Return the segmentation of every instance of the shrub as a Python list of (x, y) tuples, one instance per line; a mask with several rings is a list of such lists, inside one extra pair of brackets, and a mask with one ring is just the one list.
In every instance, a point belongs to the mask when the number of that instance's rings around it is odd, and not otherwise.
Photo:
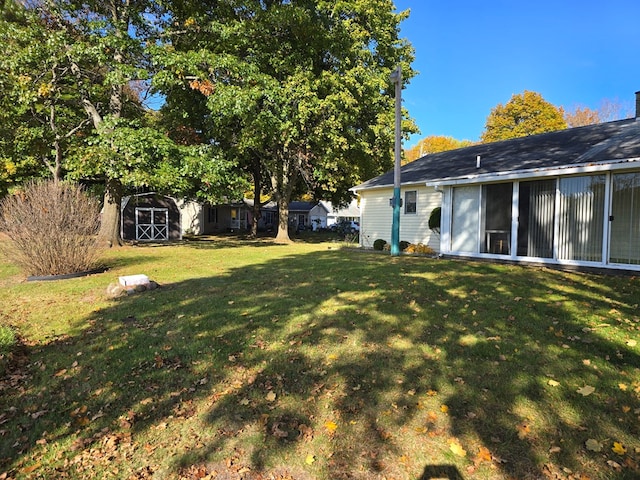
[(28, 183), (21, 192), (7, 197), (0, 202), (0, 231), (4, 231), (11, 240), (0, 245), (7, 250), (8, 257), (12, 259), (30, 275), (37, 276), (66, 274), (86, 271), (94, 268), (99, 252), (96, 235), (99, 227), (99, 202), (88, 196), (81, 186), (65, 182), (44, 181)]
[(374, 251), (375, 250), (382, 251), (387, 243), (385, 240), (381, 239), (376, 239), (373, 244)]
[(441, 225), (441, 207), (436, 207), (431, 213), (428, 222), (428, 227), (433, 231), (438, 234), (440, 233)]
[(426, 245), (419, 243), (421, 244), (410, 244), (405, 251), (408, 253), (411, 253), (427, 255), (434, 255), (436, 252), (430, 247)]
[(410, 243), (411, 242), (405, 241), (400, 241), (399, 243), (399, 247), (400, 251), (404, 251), (409, 247)]

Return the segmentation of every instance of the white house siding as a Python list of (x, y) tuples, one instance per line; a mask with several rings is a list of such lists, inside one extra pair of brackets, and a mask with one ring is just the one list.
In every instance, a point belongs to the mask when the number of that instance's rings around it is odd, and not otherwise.
[(203, 209), (201, 204), (191, 201), (183, 201), (181, 200), (177, 202), (181, 215), (181, 226), (183, 235), (187, 233), (198, 235), (203, 233)]
[(325, 228), (329, 226), (327, 222), (327, 210), (319, 203), (311, 209), (309, 213), (309, 219), (314, 231), (320, 228)]
[[(428, 220), (432, 210), (441, 205), (441, 194), (432, 187), (427, 187), (423, 185), (402, 186), (401, 195), (404, 201), (406, 191), (417, 191), (416, 214), (406, 214), (403, 206), (401, 210), (400, 221), (400, 241), (406, 241), (413, 244), (425, 244), (437, 251), (440, 247), (440, 237), (428, 228)], [(375, 240), (382, 239), (389, 243), (391, 239), (392, 217), (392, 209), (389, 204), (389, 200), (393, 195), (393, 188), (379, 188), (381, 189), (359, 190), (361, 215), (360, 224), (360, 244), (366, 248), (372, 248)]]

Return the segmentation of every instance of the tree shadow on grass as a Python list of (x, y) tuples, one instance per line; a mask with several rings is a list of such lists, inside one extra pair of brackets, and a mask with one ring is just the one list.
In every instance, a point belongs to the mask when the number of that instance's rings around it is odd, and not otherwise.
[[(121, 476), (150, 474), (176, 476), (197, 464), (210, 473), (216, 463), (256, 474), (286, 465), (323, 478), (431, 478), (437, 465), (451, 465), (444, 473), (468, 471), (505, 478), (539, 478), (558, 469), (609, 472), (606, 462), (618, 460), (618, 478), (635, 478), (632, 449), (627, 466), (606, 447), (598, 454), (583, 449), (587, 438), (630, 440), (639, 433), (624, 407), (638, 401), (632, 387), (638, 380), (639, 356), (624, 340), (634, 329), (638, 281), (513, 267), (327, 250), (276, 258), (210, 277), (179, 282), (142, 295), (123, 298), (115, 306), (95, 313), (80, 334), (30, 349), (25, 365), (7, 376), (0, 401), (3, 441), (0, 447), (0, 467), (16, 473), (40, 463), (48, 474), (65, 472), (87, 477), (109, 472), (117, 458)], [(597, 389), (587, 397), (575, 392), (587, 384)], [(52, 445), (72, 451), (56, 460)], [(585, 308), (595, 313), (590, 323), (583, 320)]]

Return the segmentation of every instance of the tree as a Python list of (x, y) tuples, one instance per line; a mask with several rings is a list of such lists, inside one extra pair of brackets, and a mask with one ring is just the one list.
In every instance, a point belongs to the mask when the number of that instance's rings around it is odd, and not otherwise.
[(63, 31), (56, 31), (52, 29), (46, 17), (13, 2), (5, 2), (5, 7), (0, 13), (0, 42), (4, 47), (4, 55), (0, 57), (0, 70), (3, 74), (0, 83), (3, 93), (0, 102), (0, 156), (3, 160), (5, 188), (23, 182), (28, 178), (49, 175), (57, 182), (63, 178), (63, 153), (78, 144), (82, 135), (86, 133), (88, 123), (82, 107), (73, 101), (78, 89), (68, 74), (70, 66), (66, 60), (65, 45), (71, 41)]
[(525, 91), (521, 94), (513, 95), (505, 105), (500, 104), (493, 108), (487, 119), (484, 131), (481, 136), (481, 141), (485, 143), (490, 142), (515, 138), (543, 133), (567, 128), (567, 124), (564, 119), (562, 110), (543, 99), (539, 93), (529, 91)]
[(405, 151), (405, 163), (408, 163), (417, 159), (427, 154), (441, 152), (466, 147), (472, 145), (472, 142), (468, 140), (458, 140), (449, 136), (444, 136), (432, 135), (422, 139), (413, 147)]
[[(42, 0), (26, 3), (29, 22), (14, 22), (17, 32), (27, 37), (37, 31), (41, 37), (37, 43), (47, 45), (39, 61), (32, 42), (21, 41), (12, 43), (18, 60), (12, 71), (28, 68), (29, 75), (11, 79), (11, 86), (25, 91), (25, 104), (36, 104), (35, 112), (15, 110), (11, 119), (18, 124), (29, 112), (36, 126), (48, 125), (49, 131), (41, 143), (45, 151), (47, 145), (55, 147), (54, 178), (60, 177), (63, 163), (67, 175), (75, 179), (99, 179), (106, 183), (99, 236), (104, 244), (115, 245), (120, 244), (120, 202), (126, 188), (150, 188), (169, 193), (213, 197), (236, 188), (241, 184), (230, 172), (234, 165), (218, 155), (214, 145), (178, 144), (171, 139), (155, 117), (143, 108), (141, 96), (153, 72), (150, 50), (161, 39), (163, 32), (156, 26), (167, 12), (152, 0), (102, 1)], [(34, 151), (39, 142), (25, 142)]]
[[(275, 0), (267, 2), (254, 0), (234, 3), (234, 8), (222, 3), (183, 5), (173, 11), (172, 22), (164, 27), (171, 44), (159, 47), (162, 71), (154, 80), (156, 87), (166, 92), (168, 109), (178, 104), (173, 97), (183, 97), (189, 90), (198, 100), (189, 102), (195, 112), (197, 102), (205, 103), (209, 111), (200, 127), (210, 141), (222, 145), (252, 171), (254, 184), (266, 175), (270, 184), (266, 185), (278, 203), (279, 221), (277, 240), (288, 241), (288, 206), (293, 194), (302, 184), (305, 190), (338, 203), (348, 200), (348, 188), (391, 167), (394, 134), (393, 89), (389, 76), (398, 64), (402, 64), (405, 82), (413, 76), (410, 65), (413, 50), (408, 43), (398, 38), (399, 24), (408, 13), (396, 14), (390, 0), (355, 0), (348, 2), (313, 0)], [(404, 126), (409, 132), (414, 128), (408, 119)]]
[(618, 120), (624, 118), (631, 117), (633, 114), (630, 106), (624, 104), (616, 100), (603, 99), (600, 104), (599, 108), (593, 110), (586, 106), (582, 105), (576, 105), (570, 110), (564, 110), (564, 119), (569, 127), (576, 127)]

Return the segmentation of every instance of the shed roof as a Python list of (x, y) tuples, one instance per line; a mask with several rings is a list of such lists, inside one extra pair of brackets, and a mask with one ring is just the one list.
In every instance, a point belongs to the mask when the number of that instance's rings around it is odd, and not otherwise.
[[(490, 177), (505, 173), (532, 172), (628, 161), (640, 162), (640, 119), (632, 118), (623, 120), (579, 127), (509, 140), (477, 145), (439, 153), (429, 154), (403, 166), (401, 170), (401, 184), (445, 183), (454, 179), (482, 177)], [(384, 174), (352, 188), (353, 191), (394, 186), (394, 171), (390, 170)], [(480, 167), (476, 165), (480, 156)]]

